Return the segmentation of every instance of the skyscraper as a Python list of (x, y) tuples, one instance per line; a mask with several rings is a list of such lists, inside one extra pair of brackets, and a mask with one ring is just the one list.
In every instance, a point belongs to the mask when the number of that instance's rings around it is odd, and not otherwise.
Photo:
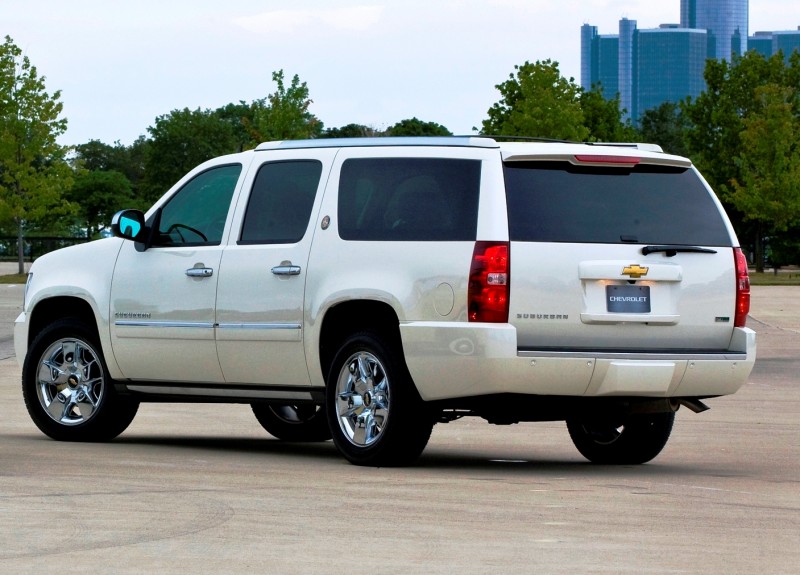
[(657, 29), (637, 30), (635, 44), (633, 105), (630, 111), (634, 119), (640, 118), (645, 111), (656, 108), (665, 102), (678, 102), (689, 96), (695, 98), (706, 88), (703, 74), (706, 60), (708, 37), (707, 30), (680, 28), (675, 25), (663, 25)]
[(708, 57), (712, 58), (730, 60), (731, 54), (742, 55), (747, 51), (748, 21), (748, 0), (681, 0), (681, 28), (698, 29), (704, 29), (708, 31)]

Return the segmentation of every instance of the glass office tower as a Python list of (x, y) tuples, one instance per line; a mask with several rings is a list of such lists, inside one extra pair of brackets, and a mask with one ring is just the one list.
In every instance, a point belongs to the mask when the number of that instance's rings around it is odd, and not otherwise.
[(681, 28), (704, 29), (708, 31), (708, 57), (712, 58), (730, 60), (731, 54), (742, 55), (747, 49), (748, 25), (748, 0), (681, 0)]
[(619, 91), (619, 73), (618, 69), (619, 51), (619, 39), (617, 35), (599, 35), (596, 27), (586, 24), (581, 27), (581, 87), (587, 91), (598, 85), (602, 87), (603, 94), (609, 99), (615, 97)]
[(695, 29), (685, 29), (667, 25), (657, 29), (645, 29), (636, 31), (634, 46), (634, 98), (631, 116), (637, 121), (645, 111), (653, 109), (666, 102), (678, 102), (689, 96), (696, 98), (705, 88), (703, 74), (707, 55), (708, 35), (705, 30)]

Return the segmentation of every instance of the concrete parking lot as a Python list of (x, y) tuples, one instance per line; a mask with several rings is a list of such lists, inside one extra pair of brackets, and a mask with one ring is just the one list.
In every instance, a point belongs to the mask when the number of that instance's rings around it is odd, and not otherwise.
[(571, 444), (563, 423), (523, 424), (499, 428), (474, 419), (437, 426), (418, 466), (402, 469), (357, 468), (346, 463), (330, 444), (283, 444), (264, 433), (246, 406), (144, 404), (129, 430), (109, 444), (67, 444), (49, 440), (29, 421), (20, 392), (20, 370), (12, 353), (11, 326), (21, 304), (22, 286), (0, 286), (0, 390), (5, 400), (0, 433), (0, 573), (364, 573), (738, 573), (797, 574), (800, 563), (800, 287), (755, 287), (749, 325), (759, 332), (759, 358), (749, 383), (735, 395), (708, 401), (711, 411), (696, 415), (681, 409), (670, 442), (659, 457), (646, 466), (594, 466), (585, 462)]

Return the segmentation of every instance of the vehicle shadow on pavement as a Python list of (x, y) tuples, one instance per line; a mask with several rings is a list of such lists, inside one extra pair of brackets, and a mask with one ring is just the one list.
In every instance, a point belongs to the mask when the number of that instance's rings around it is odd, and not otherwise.
[[(511, 474), (565, 473), (589, 476), (618, 476), (622, 473), (630, 476), (685, 475), (704, 475), (716, 473), (707, 467), (698, 470), (692, 465), (676, 465), (672, 463), (659, 463), (658, 459), (643, 465), (596, 465), (582, 459), (554, 459), (550, 453), (538, 459), (535, 453), (525, 459), (511, 459), (504, 456), (502, 450), (494, 453), (457, 452), (449, 448), (447, 452), (429, 448), (413, 465), (399, 469), (412, 470), (490, 471)], [(290, 442), (269, 438), (265, 439), (217, 437), (167, 437), (138, 435), (129, 437), (121, 436), (114, 440), (113, 444), (133, 446), (149, 446), (197, 449), (216, 452), (220, 455), (232, 453), (281, 457), (284, 462), (289, 458), (304, 462), (323, 461), (327, 464), (338, 460), (343, 465), (350, 465), (337, 451), (332, 442)], [(721, 474), (726, 474), (727, 470), (716, 470)]]

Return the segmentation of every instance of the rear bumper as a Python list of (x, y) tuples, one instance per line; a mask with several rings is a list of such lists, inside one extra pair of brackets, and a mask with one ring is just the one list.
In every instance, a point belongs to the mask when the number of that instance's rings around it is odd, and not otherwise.
[(756, 348), (755, 332), (746, 328), (736, 328), (729, 350), (711, 352), (682, 350), (678, 352), (608, 352), (548, 350), (517, 350), (516, 329), (508, 324), (443, 323), (435, 322), (409, 322), (400, 326), (406, 362), (420, 394), (427, 401), (505, 393), (586, 397), (705, 397), (733, 394), (746, 382), (755, 362)]

